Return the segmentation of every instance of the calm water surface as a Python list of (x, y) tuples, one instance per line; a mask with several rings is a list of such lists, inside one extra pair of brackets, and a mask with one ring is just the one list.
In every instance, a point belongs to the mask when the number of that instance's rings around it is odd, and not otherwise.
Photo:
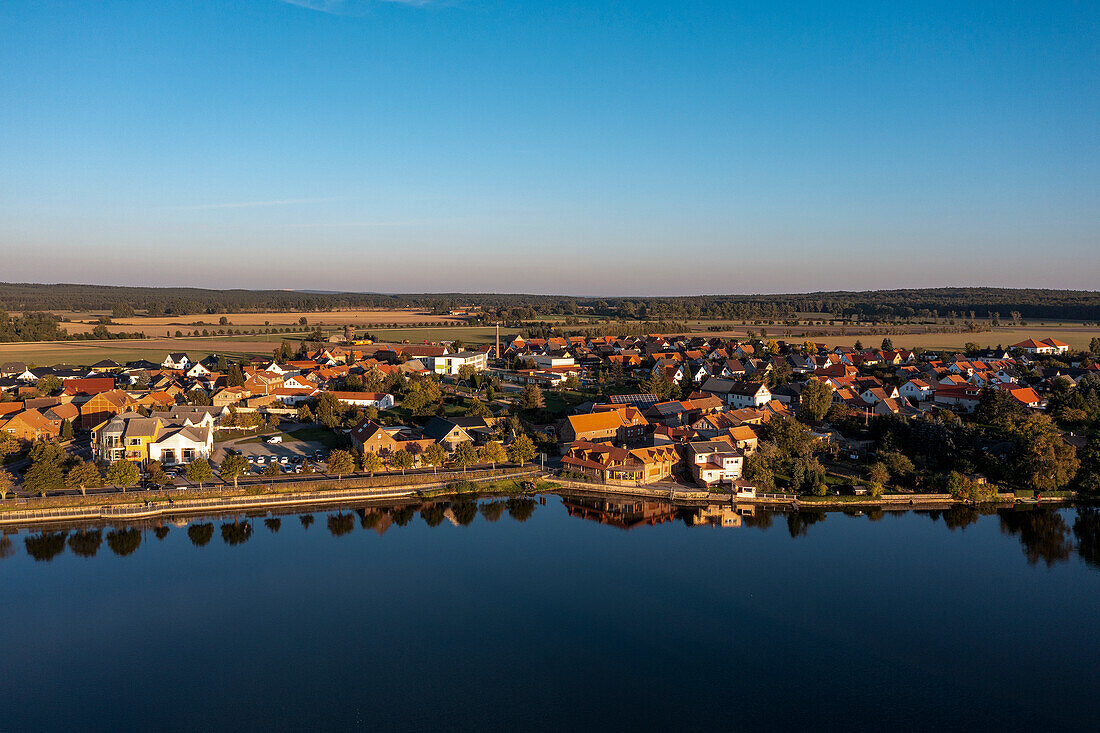
[(549, 496), (541, 503), (435, 505), (422, 511), (316, 511), (307, 527), (295, 513), (265, 524), (265, 517), (192, 519), (189, 526), (103, 527), (98, 534), (20, 532), (6, 535), (0, 548), (0, 645), (7, 660), (0, 729), (206, 729), (715, 729), (1094, 729), (1100, 710), (1100, 515), (1094, 510), (1041, 510), (979, 514), (969, 511), (846, 515), (842, 513), (712, 517), (731, 526), (689, 526), (707, 518), (658, 504), (617, 505)]

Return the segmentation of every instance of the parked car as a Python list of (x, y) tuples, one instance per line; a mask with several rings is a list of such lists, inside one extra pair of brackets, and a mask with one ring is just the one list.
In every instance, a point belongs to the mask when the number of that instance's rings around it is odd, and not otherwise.
[(280, 456), (278, 460), (280, 464), (287, 464), (289, 461), (289, 457), (284, 455)]

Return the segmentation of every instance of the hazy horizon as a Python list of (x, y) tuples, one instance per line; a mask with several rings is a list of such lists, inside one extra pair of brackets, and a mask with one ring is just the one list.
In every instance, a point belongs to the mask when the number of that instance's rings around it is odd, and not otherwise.
[(597, 296), (780, 293), (954, 286), (1091, 289), (1100, 281), (1100, 145), (1100, 5), (931, 4), (918, 7), (855, 3), (788, 7), (710, 0), (689, 3), (467, 0), (241, 0), (213, 5), (173, 0), (142, 5), (110, 0), (90, 5), (14, 0), (0, 6), (0, 218), (0, 280), (192, 287), (380, 292), (490, 292)]

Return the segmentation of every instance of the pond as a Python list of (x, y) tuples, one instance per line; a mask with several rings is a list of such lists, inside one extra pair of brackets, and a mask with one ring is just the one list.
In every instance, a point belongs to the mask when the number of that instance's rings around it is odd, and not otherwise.
[(744, 507), (676, 507), (659, 502), (552, 496), (194, 519), (145, 525), (30, 529), (6, 534), (0, 544), (0, 643), (8, 662), (1, 718), (5, 730), (76, 728), (239, 729), (757, 729), (1039, 729), (1093, 727), (1100, 708), (1095, 691), (1100, 654), (1100, 510), (1089, 508), (980, 511), (962, 508), (930, 512), (775, 513)]

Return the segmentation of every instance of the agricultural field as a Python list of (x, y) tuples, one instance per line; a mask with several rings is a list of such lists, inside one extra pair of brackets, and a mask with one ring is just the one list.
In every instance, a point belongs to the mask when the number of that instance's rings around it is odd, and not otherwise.
[(224, 354), (229, 357), (271, 354), (281, 340), (278, 336), (262, 337), (251, 336), (231, 337), (212, 337), (133, 340), (46, 342), (24, 343), (0, 343), (0, 361), (23, 361), (30, 365), (50, 365), (62, 363), (81, 365), (90, 365), (105, 358), (121, 363), (139, 359), (146, 359), (159, 363), (168, 352), (185, 352), (202, 357), (210, 353)]
[[(304, 312), (276, 312), (205, 314), (182, 316), (116, 318), (107, 328), (111, 333), (142, 331), (149, 337), (204, 328), (230, 328), (245, 329), (298, 326), (301, 318), (306, 317), (309, 329), (319, 326), (325, 329), (335, 330), (349, 324), (397, 324), (401, 325), (422, 323), (437, 324), (466, 322), (463, 317), (439, 316), (420, 309), (351, 309), (347, 310)], [(61, 325), (71, 334), (90, 332), (98, 323), (100, 317), (110, 315), (109, 311), (82, 312), (53, 311), (57, 316), (69, 319)], [(229, 322), (226, 326), (218, 324), (223, 314)]]
[[(853, 346), (857, 340), (867, 347), (878, 347), (885, 336), (889, 336), (896, 348), (961, 349), (968, 342), (974, 342), (982, 347), (999, 345), (1005, 347), (1029, 338), (1054, 338), (1064, 342), (1076, 349), (1088, 348), (1092, 338), (1100, 336), (1100, 327), (1077, 325), (1004, 327), (973, 333), (930, 333), (926, 332), (894, 333), (885, 333), (883, 328), (861, 327), (847, 327), (845, 335), (840, 335), (841, 327), (821, 327), (750, 326), (745, 328), (718, 332), (706, 332), (699, 335), (714, 335), (726, 337), (745, 337), (747, 330), (753, 330), (759, 335), (762, 330), (767, 331), (769, 337), (796, 341), (809, 340), (825, 343), (830, 346)], [(822, 331), (827, 334), (803, 338), (801, 334)]]
[[(475, 346), (494, 342), (496, 331), (494, 327), (466, 327), (437, 327), (382, 329), (370, 329), (370, 333), (375, 336), (378, 343), (400, 343), (406, 340), (412, 343), (419, 344), (425, 342), (431, 343), (460, 339), (468, 346)], [(507, 335), (515, 334), (502, 328), (500, 334), (502, 339)]]

